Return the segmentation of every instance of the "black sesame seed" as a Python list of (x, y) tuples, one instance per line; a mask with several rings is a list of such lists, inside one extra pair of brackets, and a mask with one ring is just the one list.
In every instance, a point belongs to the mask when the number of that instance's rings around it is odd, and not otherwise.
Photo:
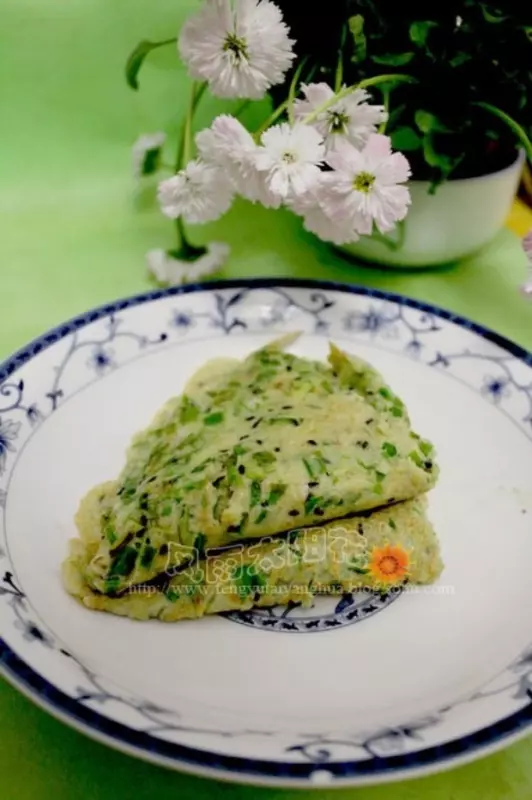
[(300, 512), (296, 509), (293, 509), (289, 511), (289, 515), (293, 517), (298, 516), (299, 516)]
[(239, 441), (242, 441), (248, 438), (249, 438), (249, 434), (245, 434), (245, 435), (240, 436)]
[(281, 448), (279, 447), (275, 447), (274, 450), (274, 452), (278, 453), (281, 452)]
[(255, 420), (255, 417), (253, 416), (247, 416), (249, 417), (245, 417), (245, 421), (251, 422), (251, 421)]
[(168, 545), (165, 543), (164, 543), (160, 545), (159, 550), (159, 554), (162, 555), (166, 555), (168, 552)]
[(430, 460), (426, 460), (424, 463), (424, 465), (425, 469), (430, 470), (431, 470), (433, 466), (433, 462)]
[(313, 439), (309, 439), (308, 441), (307, 439), (307, 444), (311, 445), (312, 446), (317, 446), (317, 442)]
[(262, 418), (259, 417), (259, 418), (255, 420), (255, 421), (252, 425), (252, 429), (256, 429), (261, 422), (262, 422)]
[(318, 481), (312, 481), (308, 483), (308, 485), (309, 487), (314, 488), (320, 485)]
[(286, 369), (287, 372), (291, 372), (293, 369), (294, 368), (290, 365), (289, 364), (286, 368)]
[(368, 425), (372, 424), (374, 421), (374, 419), (372, 418), (368, 418), (370, 419), (366, 420), (365, 424)]
[(369, 442), (365, 440), (360, 440), (356, 442), (356, 445), (362, 448), (363, 449), (367, 449), (369, 445)]
[(324, 510), (320, 508), (315, 508), (313, 513), (317, 516), (323, 516), (324, 514)]
[(256, 442), (258, 445), (262, 445), (263, 444), (263, 440), (258, 440), (257, 438)]
[(289, 410), (293, 409), (293, 405), (285, 405), (280, 408), (283, 410)]
[(364, 532), (364, 528), (362, 523), (358, 523), (357, 528), (359, 534), (361, 535), (365, 535)]
[(239, 465), (238, 467), (238, 471), (241, 475), (245, 474), (246, 470), (244, 465)]

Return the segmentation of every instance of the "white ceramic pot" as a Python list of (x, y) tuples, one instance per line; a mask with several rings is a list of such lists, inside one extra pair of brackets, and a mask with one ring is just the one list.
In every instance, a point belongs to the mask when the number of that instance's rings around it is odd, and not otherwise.
[(480, 177), (447, 181), (432, 195), (428, 193), (429, 182), (413, 181), (409, 185), (412, 201), (407, 218), (389, 234), (362, 237), (359, 242), (339, 248), (344, 252), (364, 260), (394, 267), (424, 267), (445, 264), (471, 254), (489, 242), (503, 226), (517, 191), (524, 160), (524, 153), (520, 152), (515, 162), (503, 170)]

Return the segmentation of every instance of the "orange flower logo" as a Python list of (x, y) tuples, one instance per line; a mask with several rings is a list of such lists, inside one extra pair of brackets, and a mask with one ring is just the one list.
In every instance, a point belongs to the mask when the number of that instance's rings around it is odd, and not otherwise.
[(381, 548), (374, 548), (369, 566), (372, 577), (381, 582), (386, 583), (396, 583), (407, 577), (408, 573), (409, 556), (406, 550), (399, 546), (387, 545)]

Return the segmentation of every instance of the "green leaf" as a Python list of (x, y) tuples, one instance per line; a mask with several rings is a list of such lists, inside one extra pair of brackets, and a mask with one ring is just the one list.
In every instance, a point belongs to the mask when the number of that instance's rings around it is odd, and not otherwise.
[(166, 41), (152, 42), (146, 39), (139, 42), (130, 54), (126, 62), (125, 73), (127, 83), (133, 90), (138, 90), (139, 86), (138, 81), (138, 74), (147, 55), (153, 50), (170, 43), (175, 42), (175, 39), (165, 40)]
[(486, 6), (486, 5), (481, 3), (480, 5), (484, 18), (487, 22), (495, 24), (500, 23), (510, 18), (502, 13), (492, 13)]
[(432, 133), (447, 133), (451, 132), (449, 128), (441, 122), (435, 114), (421, 109), (420, 109), (415, 112), (415, 122), (420, 131), (425, 134)]
[(435, 21), (427, 20), (422, 21), (415, 21), (410, 25), (409, 34), (410, 39), (413, 43), (422, 48), (426, 46), (428, 36), (431, 28), (436, 27), (437, 23)]
[(198, 533), (194, 540), (194, 548), (198, 554), (202, 554), (204, 552), (206, 543), (207, 542), (207, 538), (204, 533)]
[(415, 52), (407, 52), (403, 53), (389, 53), (371, 57), (372, 61), (377, 64), (389, 66), (403, 66), (411, 62), (415, 55)]
[(354, 48), (354, 52), (351, 59), (353, 63), (360, 63), (365, 60), (367, 52), (367, 46), (366, 37), (364, 31), (364, 17), (359, 14), (349, 18), (348, 22), (348, 26), (353, 38)]
[(405, 152), (418, 150), (422, 145), (422, 140), (414, 129), (408, 126), (401, 126), (391, 133), (392, 143), (392, 149)]

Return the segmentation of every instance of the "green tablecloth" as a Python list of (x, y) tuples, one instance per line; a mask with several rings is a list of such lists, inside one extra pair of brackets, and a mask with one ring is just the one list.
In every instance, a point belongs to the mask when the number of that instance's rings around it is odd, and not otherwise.
[[(122, 76), (124, 57), (139, 38), (168, 38), (195, 0), (3, 0), (0, 31), (0, 93), (2, 113), (0, 140), (0, 208), (1, 275), (0, 358), (60, 321), (99, 303), (150, 288), (142, 257), (147, 249), (171, 245), (171, 228), (153, 206), (153, 186), (135, 194), (129, 174), (129, 147), (139, 133), (160, 129), (175, 131), (187, 84), (183, 68), (177, 65), (172, 47), (156, 55), (142, 74), (140, 95), (126, 89)], [(299, 223), (287, 213), (270, 211), (241, 204), (220, 222), (193, 233), (199, 240), (217, 238), (229, 241), (234, 251), (224, 276), (277, 275), (324, 278), (366, 284), (411, 295), (464, 313), (532, 349), (532, 308), (516, 291), (525, 274), (525, 262), (515, 235), (505, 230), (487, 251), (456, 268), (420, 274), (367, 269), (350, 265), (301, 230)], [(154, 767), (109, 750), (58, 723), (2, 682), (0, 688), (0, 795), (8, 800), (127, 798), (179, 797), (185, 798), (297, 798), (300, 792), (252, 789), (193, 778)], [(384, 800), (394, 797), (416, 800), (522, 799), (532, 796), (532, 740), (525, 740), (494, 756), (446, 774), (388, 787), (318, 792), (320, 797)], [(211, 101), (201, 113), (205, 121), (220, 105)]]

